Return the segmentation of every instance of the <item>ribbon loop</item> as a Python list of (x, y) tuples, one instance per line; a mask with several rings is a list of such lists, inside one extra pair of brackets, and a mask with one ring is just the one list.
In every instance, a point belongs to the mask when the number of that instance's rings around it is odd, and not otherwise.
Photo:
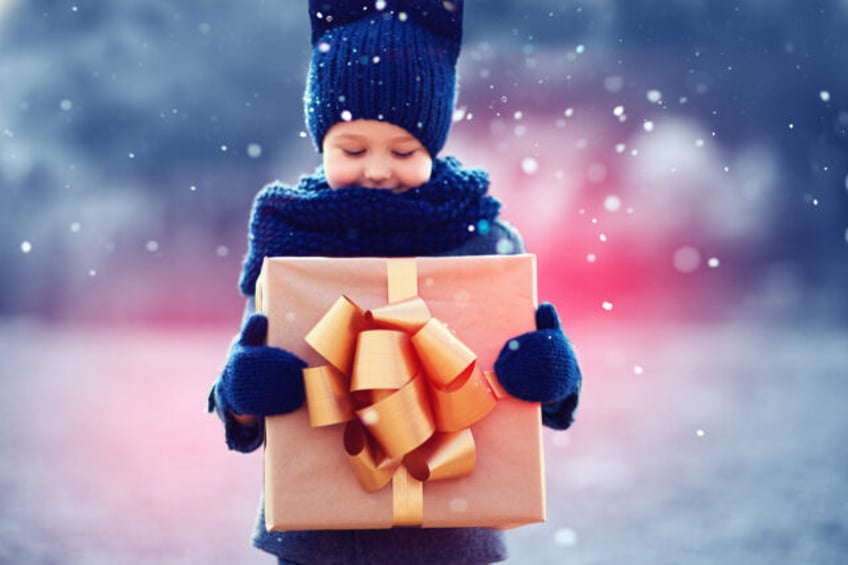
[(419, 354), (423, 367), (434, 386), (445, 388), (471, 365), (476, 359), (476, 355), (450, 332), (447, 327), (435, 318), (431, 318), (422, 328), (412, 336), (412, 342)]
[(415, 296), (398, 302), (388, 304), (379, 308), (366, 312), (366, 319), (379, 327), (400, 330), (412, 334), (419, 330), (431, 319), (429, 309), (424, 301), (419, 297)]
[(473, 472), (476, 462), (476, 455), (475, 444), (471, 430), (467, 428), (453, 433), (437, 433), (423, 446), (407, 455), (403, 461), (412, 476), (421, 481), (457, 478), (469, 475)]
[(393, 330), (370, 330), (359, 333), (352, 371), (351, 391), (382, 389), (398, 390), (408, 383), (420, 370), (420, 365), (408, 335), (404, 332)]
[(414, 379), (394, 394), (367, 407), (356, 411), (359, 419), (390, 457), (400, 457), (424, 443), (434, 432), (435, 426), (431, 410), (427, 401), (427, 393), (425, 380), (419, 377)]
[(365, 312), (345, 296), (341, 296), (329, 310), (305, 337), (305, 341), (332, 365), (343, 373), (349, 375), (353, 361), (358, 334), (366, 328)]
[(493, 394), (484, 375), (475, 362), (468, 370), (466, 379), (458, 378), (459, 386), (449, 390), (445, 390), (433, 387), (431, 393), (433, 408), (437, 430), (451, 432), (465, 428), (482, 419), (495, 407), (497, 400)]
[(324, 365), (317, 367), (304, 369), (303, 374), (306, 394), (309, 399), (309, 408), (310, 426), (319, 427), (346, 422), (354, 418), (352, 399), (348, 393), (349, 387), (349, 380), (347, 376), (330, 365)]

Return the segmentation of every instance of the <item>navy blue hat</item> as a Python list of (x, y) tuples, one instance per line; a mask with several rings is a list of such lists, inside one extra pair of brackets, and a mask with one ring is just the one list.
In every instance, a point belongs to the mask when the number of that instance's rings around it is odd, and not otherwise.
[(383, 120), (403, 128), (416, 137), (434, 158), (446, 142), (452, 118), (456, 87), (455, 67), (460, 50), (462, 31), (462, 1), (422, 0), (350, 0), (344, 1), (310, 0), (310, 15), (312, 26), (312, 56), (304, 99), (307, 125), (319, 152), (326, 132), (337, 122), (360, 119)]

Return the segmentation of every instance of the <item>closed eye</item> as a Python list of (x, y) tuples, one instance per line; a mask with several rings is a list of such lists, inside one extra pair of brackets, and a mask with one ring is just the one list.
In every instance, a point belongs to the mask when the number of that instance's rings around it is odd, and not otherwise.
[(392, 151), (393, 155), (397, 158), (401, 159), (405, 159), (410, 157), (415, 153), (415, 149), (411, 151)]
[(364, 155), (366, 151), (365, 149), (358, 150), (354, 150), (342, 149), (342, 150), (347, 156), (354, 157), (358, 157)]

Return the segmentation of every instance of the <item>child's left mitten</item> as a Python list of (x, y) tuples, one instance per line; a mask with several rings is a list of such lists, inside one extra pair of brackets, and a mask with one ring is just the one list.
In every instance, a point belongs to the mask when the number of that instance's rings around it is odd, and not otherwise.
[(540, 305), (536, 312), (536, 322), (537, 330), (525, 333), (508, 341), (501, 351), (495, 363), (495, 372), (500, 383), (510, 395), (523, 400), (545, 404), (559, 403), (570, 397), (576, 398), (579, 393), (582, 377), (573, 349), (562, 330), (557, 313), (553, 305), (547, 302)]

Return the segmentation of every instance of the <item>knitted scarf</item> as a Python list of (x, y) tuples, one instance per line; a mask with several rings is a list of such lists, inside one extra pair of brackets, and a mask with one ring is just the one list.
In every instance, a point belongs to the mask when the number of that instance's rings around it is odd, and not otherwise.
[(443, 254), (460, 245), (475, 234), (474, 227), (482, 220), (493, 221), (499, 213), (500, 203), (487, 193), (489, 182), (487, 173), (478, 169), (464, 169), (457, 159), (450, 157), (435, 160), (431, 179), (422, 186), (398, 194), (388, 190), (358, 187), (330, 188), (322, 171), (301, 178), (297, 187), (291, 188), (277, 183), (266, 186), (257, 196), (251, 215), (248, 253), (245, 259), (239, 285), (243, 294), (252, 295), (265, 256), (317, 256), (340, 257), (369, 256), (422, 256)]

